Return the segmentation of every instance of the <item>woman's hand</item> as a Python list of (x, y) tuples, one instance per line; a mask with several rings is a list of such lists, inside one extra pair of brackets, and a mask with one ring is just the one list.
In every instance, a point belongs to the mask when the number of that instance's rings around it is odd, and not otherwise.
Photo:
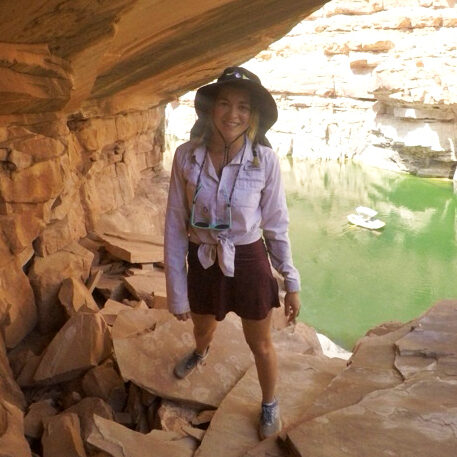
[(287, 316), (287, 320), (288, 324), (295, 322), (296, 318), (299, 313), (301, 305), (299, 296), (299, 292), (287, 292), (285, 296), (284, 302), (285, 308), (285, 315)]
[(187, 312), (179, 314), (174, 314), (174, 315), (178, 320), (182, 321), (186, 321), (191, 317), (191, 313), (190, 312)]

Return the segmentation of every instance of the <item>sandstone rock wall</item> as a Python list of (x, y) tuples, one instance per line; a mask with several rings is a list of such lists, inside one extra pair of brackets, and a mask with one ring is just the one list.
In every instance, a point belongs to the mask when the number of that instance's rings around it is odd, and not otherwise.
[[(457, 9), (454, 1), (409, 0), (391, 1), (332, 1), (297, 26), (289, 36), (272, 45), (269, 51), (262, 52), (254, 67), (266, 75), (266, 83), (277, 91), (281, 106), (288, 104), (291, 108), (276, 127), (278, 133), (289, 132), (293, 134), (292, 144), (281, 142), (283, 148), (291, 150), (295, 157), (354, 157), (363, 162), (420, 175), (452, 178), (457, 162), (455, 151), (457, 142), (457, 57), (455, 37), (457, 33)], [(265, 71), (274, 58), (275, 66), (269, 71)], [(292, 64), (293, 55), (301, 57)]]
[[(110, 227), (119, 223), (123, 231), (161, 232), (164, 201), (164, 192), (158, 188), (156, 206), (147, 203), (155, 198), (149, 191), (150, 177), (160, 172), (163, 149), (163, 104), (186, 90), (212, 78), (223, 66), (244, 60), (253, 55), (284, 34), (300, 20), (323, 4), (325, 0), (290, 0), (285, 7), (280, 0), (254, 1), (226, 0), (189, 2), (185, 0), (174, 2), (139, 0), (90, 1), (86, 0), (46, 0), (33, 5), (27, 0), (0, 3), (0, 237), (0, 314), (8, 348), (14, 347), (38, 322), (40, 329), (48, 331), (62, 324), (63, 313), (54, 304), (59, 284), (74, 271), (73, 253), (79, 249), (73, 244), (101, 224)], [(42, 283), (55, 282), (44, 293)]]
[[(455, 0), (333, 0), (300, 23), (286, 36), (245, 64), (250, 69), (260, 75), (263, 83), (275, 94), (280, 110), (280, 117), (269, 137), (281, 155), (292, 154), (294, 158), (329, 159), (351, 158), (383, 168), (426, 176), (452, 178), (457, 164), (456, 148), (457, 140), (457, 54), (456, 50), (457, 10)], [(182, 123), (192, 116), (171, 111)], [(192, 106), (192, 96), (183, 99), (183, 105)]]

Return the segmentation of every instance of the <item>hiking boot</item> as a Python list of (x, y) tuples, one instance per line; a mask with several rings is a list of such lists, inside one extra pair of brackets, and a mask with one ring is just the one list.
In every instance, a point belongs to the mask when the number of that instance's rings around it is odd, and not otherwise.
[(262, 408), (259, 425), (259, 436), (261, 440), (263, 440), (271, 436), (278, 434), (282, 428), (282, 424), (280, 416), (278, 400), (276, 398), (272, 403), (268, 404), (262, 403)]
[(177, 363), (174, 369), (174, 374), (177, 378), (182, 379), (188, 375), (199, 365), (205, 360), (208, 354), (209, 349), (208, 347), (203, 355), (197, 353), (195, 350), (186, 356)]

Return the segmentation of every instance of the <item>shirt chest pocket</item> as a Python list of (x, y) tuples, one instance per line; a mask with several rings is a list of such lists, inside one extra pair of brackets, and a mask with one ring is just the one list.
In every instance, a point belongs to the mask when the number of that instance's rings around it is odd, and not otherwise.
[(263, 168), (246, 165), (240, 172), (235, 186), (233, 198), (234, 202), (233, 203), (238, 207), (247, 207), (256, 208), (259, 206), (260, 202), (261, 193), (264, 187), (265, 180)]

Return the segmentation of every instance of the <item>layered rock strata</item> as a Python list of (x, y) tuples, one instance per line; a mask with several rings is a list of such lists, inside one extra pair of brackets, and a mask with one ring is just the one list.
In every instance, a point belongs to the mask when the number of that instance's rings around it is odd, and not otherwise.
[[(289, 34), (244, 64), (261, 77), (262, 81), (274, 94), (280, 109), (280, 116), (269, 137), (280, 154), (316, 160), (351, 158), (378, 167), (425, 176), (452, 178), (456, 170), (457, 114), (457, 57), (455, 41), (457, 30), (457, 9), (454, 1), (401, 0), (397, 1), (334, 0), (301, 22)], [(182, 104), (189, 107), (188, 114), (171, 111), (170, 122), (186, 122), (191, 125), (193, 120), (192, 106), (193, 95), (182, 99)], [(183, 139), (187, 133), (177, 134)]]
[[(155, 202), (148, 178), (160, 171), (163, 149), (163, 103), (189, 88), (210, 79), (224, 66), (249, 58), (285, 33), (301, 19), (323, 4), (324, 0), (292, 1), (285, 6), (278, 0), (244, 2), (224, 0), (216, 2), (177, 2), (171, 10), (168, 3), (145, 0), (117, 0), (113, 2), (61, 1), (48, 0), (33, 8), (24, 0), (20, 0), (12, 5), (0, 5), (0, 31), (4, 41), (0, 43), (0, 280), (0, 307), (5, 329), (7, 347), (13, 347), (26, 336), (37, 323), (43, 332), (56, 330), (64, 322), (61, 309), (54, 309), (58, 282), (70, 277), (75, 269), (81, 270), (81, 279), (87, 279), (82, 269), (72, 263), (70, 252), (77, 248), (74, 243), (96, 228), (102, 216), (117, 213), (105, 221), (113, 228), (161, 235), (164, 194), (159, 188)], [(46, 282), (50, 270), (57, 271), (55, 283), (43, 296), (40, 283)], [(130, 209), (135, 196), (137, 200), (135, 211)], [(122, 227), (115, 225), (120, 218)]]
[[(117, 232), (162, 236), (167, 176), (161, 174), (163, 148), (163, 104), (186, 90), (212, 78), (224, 67), (250, 57), (287, 32), (292, 26), (323, 4), (325, 0), (293, 0), (285, 4), (278, 0), (244, 2), (237, 0), (187, 2), (183, 0), (174, 3), (143, 0), (88, 1), (48, 0), (32, 5), (25, 0), (0, 5), (0, 243), (0, 281), (1, 377), (0, 454), (17, 457), (30, 456), (31, 452), (22, 432), (25, 405), (45, 401), (31, 411), (26, 425), (32, 430), (28, 440), (33, 441), (44, 430), (43, 447), (46, 456), (62, 455), (63, 449), (55, 444), (55, 436), (61, 435), (68, 447), (68, 456), (95, 453), (90, 447), (82, 448), (78, 429), (85, 436), (84, 421), (72, 412), (52, 421), (50, 411), (61, 411), (82, 397), (72, 388), (55, 403), (57, 397), (47, 391), (46, 398), (29, 396), (26, 403), (17, 383), (24, 389), (38, 389), (37, 385), (71, 382), (99, 364), (112, 352), (111, 340), (102, 313), (112, 324), (120, 307), (111, 304), (103, 314), (98, 308), (107, 300), (149, 296), (148, 304), (142, 302), (141, 308), (166, 303), (162, 285), (154, 298), (139, 277), (119, 279), (116, 272), (124, 266), (122, 258), (114, 265), (99, 264), (112, 246), (102, 246), (102, 241), (85, 238), (87, 234), (97, 231), (105, 236)], [(117, 422), (130, 423), (129, 414), (119, 410)], [(149, 259), (149, 248), (137, 261)], [(43, 413), (42, 422), (36, 420), (39, 411)], [(78, 342), (77, 335), (88, 339)]]

